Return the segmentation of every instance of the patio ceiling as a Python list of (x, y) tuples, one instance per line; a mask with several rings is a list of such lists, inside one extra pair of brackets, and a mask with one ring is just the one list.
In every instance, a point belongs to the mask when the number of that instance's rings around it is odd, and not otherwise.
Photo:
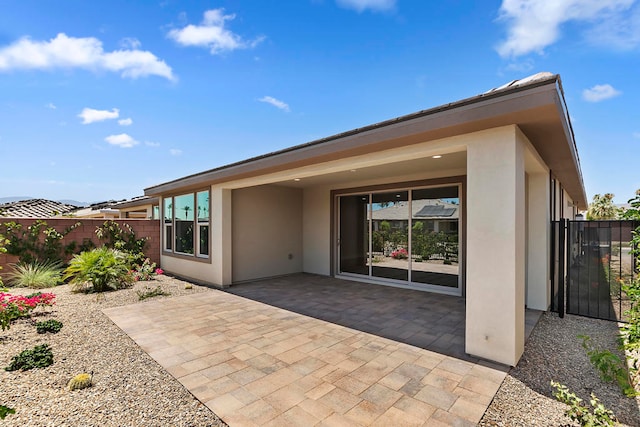
[(466, 169), (466, 151), (443, 154), (441, 158), (426, 157), (365, 167), (356, 167), (341, 171), (297, 178), (276, 182), (277, 185), (298, 188), (327, 185), (333, 186), (341, 184), (377, 180), (375, 179), (394, 177), (403, 182), (403, 177), (409, 177), (427, 172), (434, 174), (441, 174), (446, 171), (461, 171)]

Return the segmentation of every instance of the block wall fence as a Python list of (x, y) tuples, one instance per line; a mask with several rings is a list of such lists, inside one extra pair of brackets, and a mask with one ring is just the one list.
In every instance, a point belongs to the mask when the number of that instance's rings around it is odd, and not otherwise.
[[(61, 232), (79, 222), (81, 225), (74, 229), (62, 239), (62, 246), (66, 245), (74, 241), (80, 246), (85, 239), (90, 239), (98, 247), (100, 242), (95, 232), (98, 227), (104, 224), (105, 219), (60, 218), (43, 218), (41, 220), (46, 222), (48, 227), (52, 227), (59, 232)], [(144, 237), (148, 237), (145, 255), (160, 266), (160, 221), (156, 220), (120, 219), (113, 220), (122, 227), (125, 223), (130, 225), (134, 231), (137, 239)], [(4, 268), (0, 271), (0, 275), (6, 274), (10, 269), (10, 264), (14, 264), (18, 261), (18, 257), (6, 254), (0, 254), (0, 266)], [(33, 218), (0, 218), (0, 223), (11, 222), (22, 224), (24, 230), (38, 220)]]

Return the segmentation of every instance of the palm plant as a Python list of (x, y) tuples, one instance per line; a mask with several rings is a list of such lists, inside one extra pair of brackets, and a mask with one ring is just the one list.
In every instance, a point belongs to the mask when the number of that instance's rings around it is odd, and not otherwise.
[(108, 248), (103, 246), (74, 256), (65, 270), (64, 280), (71, 279), (70, 283), (74, 292), (84, 291), (87, 292), (101, 292), (120, 289), (125, 287), (132, 283), (132, 277), (129, 273), (128, 257), (124, 252), (117, 250)]
[(614, 195), (610, 193), (603, 194), (605, 195), (595, 194), (592, 201), (592, 202), (589, 206), (587, 213), (587, 219), (592, 220), (605, 220), (616, 219), (620, 212), (620, 209), (615, 206), (613, 202)]
[(39, 289), (51, 287), (58, 285), (61, 281), (62, 271), (62, 265), (58, 262), (32, 262), (32, 263), (13, 265), (13, 272), (7, 276), (11, 285), (17, 287), (26, 287), (35, 289)]

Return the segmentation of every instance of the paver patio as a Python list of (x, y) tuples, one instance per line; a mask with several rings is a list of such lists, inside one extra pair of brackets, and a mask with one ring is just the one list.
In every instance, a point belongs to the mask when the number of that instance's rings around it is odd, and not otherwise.
[[(191, 393), (231, 426), (297, 426), (428, 425), (474, 425), (479, 421), (505, 376), (507, 368), (482, 361), (461, 359), (353, 328), (340, 325), (221, 291), (210, 292), (103, 310), (107, 315), (161, 365), (184, 385)], [(342, 290), (356, 298), (359, 284), (327, 278), (332, 285), (344, 286)], [(288, 280), (309, 280), (308, 288), (323, 283), (319, 276), (297, 275)], [(379, 307), (379, 323), (395, 321), (384, 314), (395, 311), (388, 307)], [(336, 312), (357, 308), (357, 299), (334, 308)], [(409, 306), (408, 296), (422, 297), (402, 289), (404, 305)], [(256, 291), (270, 283), (263, 281), (252, 285)], [(369, 285), (369, 293), (380, 287)]]

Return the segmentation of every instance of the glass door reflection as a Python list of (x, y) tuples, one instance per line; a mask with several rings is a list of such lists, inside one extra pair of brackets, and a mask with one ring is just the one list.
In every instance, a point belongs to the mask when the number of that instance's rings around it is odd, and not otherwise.
[(460, 206), (458, 187), (450, 187), (432, 188), (412, 190), (412, 273), (411, 278), (412, 282), (450, 287), (454, 288), (458, 287), (459, 267), (459, 228)]
[(360, 195), (344, 196), (339, 198), (339, 239), (338, 243), (339, 253), (339, 271), (342, 273), (351, 273), (365, 275), (369, 275), (369, 225), (368, 221), (369, 203), (369, 194), (362, 194)]
[(371, 224), (372, 228), (372, 276), (377, 277), (405, 281), (409, 280), (409, 256), (408, 233), (409, 220), (408, 209), (409, 204), (408, 197), (408, 191), (393, 191), (395, 192), (377, 193), (372, 194)]

